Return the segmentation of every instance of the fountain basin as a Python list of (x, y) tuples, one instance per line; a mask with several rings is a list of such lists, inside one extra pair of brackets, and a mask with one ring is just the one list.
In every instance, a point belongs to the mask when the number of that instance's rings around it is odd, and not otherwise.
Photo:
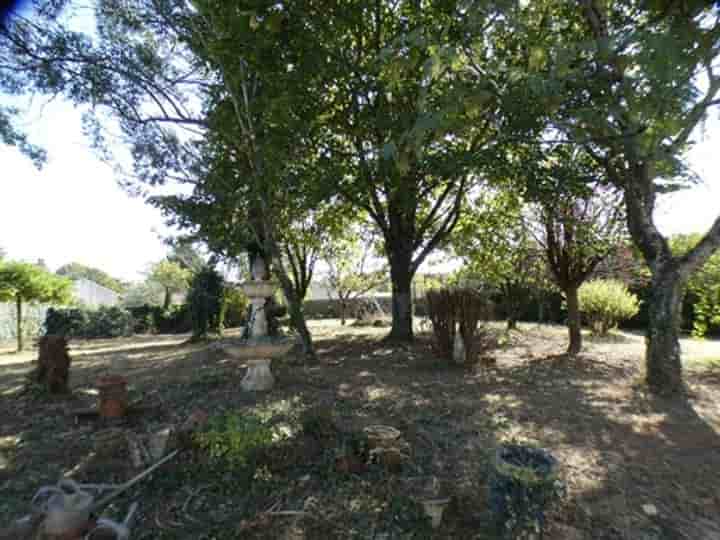
[(275, 339), (260, 339), (240, 340), (224, 344), (223, 343), (222, 350), (234, 359), (241, 360), (266, 359), (275, 359), (283, 356), (289, 352), (295, 344), (295, 340), (288, 338), (277, 338)]
[(240, 286), (244, 293), (250, 298), (265, 298), (273, 295), (275, 291), (279, 288), (279, 284), (272, 281), (248, 281), (241, 284)]

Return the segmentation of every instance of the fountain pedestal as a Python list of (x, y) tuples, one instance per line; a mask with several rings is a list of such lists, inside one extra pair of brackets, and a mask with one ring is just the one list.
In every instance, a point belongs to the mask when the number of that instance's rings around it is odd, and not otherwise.
[(236, 359), (245, 361), (249, 369), (241, 382), (241, 389), (248, 391), (263, 391), (270, 390), (274, 385), (275, 379), (270, 368), (272, 360), (284, 355), (293, 347), (294, 343), (290, 338), (268, 336), (268, 321), (266, 311), (266, 299), (274, 294), (279, 285), (267, 279), (262, 279), (266, 274), (265, 268), (253, 265), (253, 279), (242, 284), (241, 288), (249, 298), (251, 306), (250, 318), (248, 322), (248, 338), (227, 343), (223, 348), (227, 354)]
[(248, 369), (247, 373), (240, 383), (243, 390), (250, 391), (263, 391), (271, 389), (274, 385), (275, 379), (270, 369), (271, 359), (256, 359), (247, 361)]

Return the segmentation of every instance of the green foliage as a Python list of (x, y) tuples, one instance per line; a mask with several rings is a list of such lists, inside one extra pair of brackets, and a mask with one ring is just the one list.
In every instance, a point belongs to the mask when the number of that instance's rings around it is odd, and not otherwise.
[(130, 308), (144, 306), (144, 305), (161, 306), (163, 305), (165, 290), (158, 282), (148, 281), (130, 284), (123, 295), (122, 304), (126, 307)]
[(148, 276), (148, 281), (157, 283), (163, 287), (165, 291), (165, 296), (163, 306), (166, 309), (170, 307), (171, 295), (176, 292), (180, 292), (186, 290), (192, 273), (177, 263), (166, 259), (153, 265)]
[(22, 303), (67, 304), (72, 300), (72, 284), (70, 280), (56, 276), (48, 272), (39, 266), (27, 263), (9, 261), (11, 262), (0, 262), (0, 302), (10, 302), (16, 306), (16, 323), (17, 329), (16, 333), (18, 350), (22, 350), (24, 345), (23, 339), (24, 335), (22, 311)]
[(194, 339), (205, 338), (210, 332), (221, 333), (223, 328), (223, 305), (225, 294), (225, 287), (223, 277), (213, 268), (207, 265), (199, 272), (193, 278), (188, 295), (188, 303), (190, 307), (193, 335)]
[(525, 205), (518, 191), (508, 186), (483, 190), (471, 200), (454, 231), (451, 240), (452, 251), (463, 260), (464, 266), (455, 278), (461, 283), (497, 292), (510, 327), (517, 321), (530, 301), (537, 300), (552, 288), (541, 247), (535, 239), (523, 213)]
[(586, 282), (579, 288), (578, 295), (580, 312), (585, 315), (594, 333), (604, 336), (621, 321), (634, 317), (639, 311), (639, 302), (638, 297), (630, 292), (625, 284), (616, 280), (605, 280), (597, 279)]
[(191, 239), (181, 238), (168, 241), (172, 247), (171, 253), (168, 255), (167, 260), (180, 266), (192, 274), (196, 273), (201, 270), (205, 264), (205, 260), (198, 250), (191, 241)]
[(341, 319), (344, 323), (348, 308), (351, 301), (366, 294), (387, 280), (387, 268), (383, 266), (379, 267), (372, 265), (373, 259), (373, 254), (377, 252), (377, 238), (364, 226), (347, 224), (345, 231), (328, 242), (321, 248), (322, 258), (328, 268), (325, 277), (326, 288), (329, 298), (335, 298), (339, 302)]
[[(692, 333), (695, 338), (703, 338), (708, 331), (720, 328), (720, 252), (716, 252), (698, 269), (691, 275), (686, 286), (686, 294), (692, 306)], [(675, 257), (684, 255), (697, 245), (702, 240), (702, 235), (698, 234), (674, 235), (670, 240), (670, 246)]]
[(94, 282), (118, 293), (123, 293), (127, 287), (119, 280), (112, 277), (102, 270), (95, 268), (86, 266), (76, 262), (73, 262), (62, 266), (56, 272), (57, 275), (73, 279), (83, 278)]
[(48, 309), (45, 321), (45, 335), (61, 335), (71, 338), (91, 339), (125, 337), (133, 334), (135, 322), (131, 314), (125, 309), (115, 306), (104, 306), (97, 309), (81, 309), (77, 308), (65, 309)]
[(7, 302), (14, 302), (18, 299), (24, 302), (36, 302), (62, 304), (70, 301), (72, 297), (71, 291), (72, 285), (69, 280), (55, 276), (38, 266), (29, 263), (11, 262), (0, 263), (0, 301)]
[(174, 334), (190, 332), (192, 327), (189, 304), (185, 303), (184, 304), (171, 306), (167, 310), (158, 305), (145, 305), (126, 308), (131, 314), (133, 318), (133, 332), (140, 334), (147, 333)]
[(195, 443), (207, 454), (213, 464), (225, 469), (235, 472), (242, 471), (253, 466), (257, 451), (271, 444), (273, 440), (273, 433), (270, 427), (264, 424), (258, 417), (250, 415), (241, 415), (237, 413), (228, 413), (222, 415), (211, 417), (203, 430), (193, 435)]
[(227, 287), (225, 290), (223, 308), (224, 308), (223, 325), (226, 328), (232, 328), (241, 326), (246, 323), (248, 314), (249, 300), (243, 291), (236, 287)]

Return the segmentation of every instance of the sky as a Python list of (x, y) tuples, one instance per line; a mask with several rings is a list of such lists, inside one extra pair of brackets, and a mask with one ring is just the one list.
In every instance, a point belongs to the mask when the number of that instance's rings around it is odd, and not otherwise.
[[(45, 105), (36, 101), (30, 108), (24, 124), (32, 142), (43, 146), (48, 152), (48, 163), (40, 171), (14, 148), (0, 145), (0, 246), (7, 251), (9, 258), (35, 262), (42, 258), (52, 271), (69, 262), (77, 262), (102, 269), (115, 277), (127, 280), (140, 280), (150, 264), (163, 258), (168, 250), (161, 237), (177, 233), (166, 227), (161, 213), (138, 198), (129, 196), (117, 183), (112, 169), (95, 157), (81, 130), (81, 112), (68, 103), (58, 100)], [(661, 198), (656, 218), (664, 233), (705, 232), (720, 212), (720, 182), (715, 165), (720, 151), (720, 122), (715, 111), (702, 132), (697, 134), (698, 142), (690, 154), (690, 164), (705, 182), (697, 187)], [(423, 267), (422, 271), (442, 271), (438, 268)]]

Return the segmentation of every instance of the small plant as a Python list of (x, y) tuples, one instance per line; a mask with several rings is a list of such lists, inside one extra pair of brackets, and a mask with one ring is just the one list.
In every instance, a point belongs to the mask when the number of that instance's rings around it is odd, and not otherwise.
[(632, 294), (622, 282), (615, 280), (605, 280), (597, 279), (584, 283), (578, 290), (579, 302), (579, 308), (586, 318), (592, 329), (593, 333), (604, 336), (621, 321), (631, 318), (639, 312), (639, 301), (636, 295)]
[(258, 418), (254, 416), (241, 416), (235, 412), (210, 418), (205, 429), (194, 435), (194, 441), (200, 449), (206, 452), (210, 460), (227, 468), (236, 471), (246, 469), (253, 466), (255, 458), (255, 454), (258, 450), (271, 444), (273, 437), (272, 430)]

